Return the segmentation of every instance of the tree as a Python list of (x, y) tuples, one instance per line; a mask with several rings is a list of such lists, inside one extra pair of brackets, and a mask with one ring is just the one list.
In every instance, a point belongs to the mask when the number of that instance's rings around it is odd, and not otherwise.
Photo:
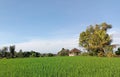
[(0, 58), (2, 58), (2, 50), (0, 48)]
[(61, 56), (68, 56), (69, 54), (69, 50), (67, 49), (62, 48), (62, 50), (58, 52), (58, 55)]
[(1, 51), (2, 58), (7, 56), (7, 53), (5, 52), (8, 52), (8, 47), (3, 47)]
[(36, 57), (36, 52), (34, 51), (29, 52), (31, 53), (30, 57)]
[(117, 51), (115, 53), (116, 55), (120, 55), (120, 46)]
[(11, 46), (9, 48), (11, 55), (12, 58), (16, 57), (15, 56), (15, 45)]
[(26, 51), (23, 53), (24, 58), (25, 57), (30, 57), (31, 53), (32, 52)]
[(5, 52), (6, 57), (5, 55), (6, 58), (10, 58), (11, 57), (10, 52)]
[(79, 40), (79, 45), (83, 47), (89, 52), (91, 53), (91, 52), (95, 55), (96, 55), (100, 52), (104, 52), (102, 53), (107, 52), (105, 50), (107, 49), (105, 48), (113, 50), (113, 46), (111, 44), (112, 40), (111, 37), (107, 32), (108, 29), (112, 28), (112, 26), (105, 23), (103, 23), (99, 25), (97, 24), (94, 26), (90, 25), (86, 30), (87, 31), (83, 31), (80, 35)]
[(53, 57), (55, 55), (52, 53), (47, 53), (47, 57)]
[(17, 57), (21, 57), (20, 58), (24, 57), (22, 49), (21, 48), (17, 54)]

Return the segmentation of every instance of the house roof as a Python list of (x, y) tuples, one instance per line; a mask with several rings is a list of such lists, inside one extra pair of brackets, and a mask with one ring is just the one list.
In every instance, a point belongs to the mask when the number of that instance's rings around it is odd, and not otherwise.
[(77, 53), (77, 52), (81, 52), (79, 49), (75, 48), (71, 50), (70, 53), (72, 52)]

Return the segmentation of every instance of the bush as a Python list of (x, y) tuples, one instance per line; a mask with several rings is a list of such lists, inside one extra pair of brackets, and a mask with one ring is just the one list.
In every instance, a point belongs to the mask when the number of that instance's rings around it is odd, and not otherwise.
[(116, 56), (112, 53), (114, 52), (108, 52), (107, 55), (107, 57), (114, 57)]
[(103, 52), (99, 52), (98, 55), (98, 57), (104, 57), (104, 53)]
[(89, 52), (89, 55), (92, 56), (97, 56), (97, 53), (93, 51), (94, 52)]
[(89, 53), (88, 52), (84, 52), (80, 55), (83, 56), (89, 56)]
[(115, 53), (116, 55), (120, 55), (120, 46), (117, 51)]
[(69, 50), (67, 49), (62, 48), (61, 51), (60, 51), (56, 54), (59, 56), (68, 56), (69, 54)]

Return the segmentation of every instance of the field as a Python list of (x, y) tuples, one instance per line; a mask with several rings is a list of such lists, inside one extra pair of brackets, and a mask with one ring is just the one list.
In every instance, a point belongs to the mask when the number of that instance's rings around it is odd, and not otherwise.
[(110, 58), (92, 57), (83, 57), (77, 56), (79, 57), (53, 57), (35, 58), (29, 58), (11, 59), (0, 59), (0, 77), (119, 77), (120, 75), (120, 58)]

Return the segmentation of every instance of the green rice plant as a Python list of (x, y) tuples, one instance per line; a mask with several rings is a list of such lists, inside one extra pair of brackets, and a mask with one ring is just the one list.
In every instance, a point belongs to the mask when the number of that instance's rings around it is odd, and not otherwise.
[(52, 57), (34, 58), (28, 58), (10, 59), (0, 59), (0, 77), (119, 77), (120, 75), (120, 68), (119, 66), (120, 62), (119, 58), (112, 58), (100, 57), (82, 56), (78, 56), (74, 57)]

